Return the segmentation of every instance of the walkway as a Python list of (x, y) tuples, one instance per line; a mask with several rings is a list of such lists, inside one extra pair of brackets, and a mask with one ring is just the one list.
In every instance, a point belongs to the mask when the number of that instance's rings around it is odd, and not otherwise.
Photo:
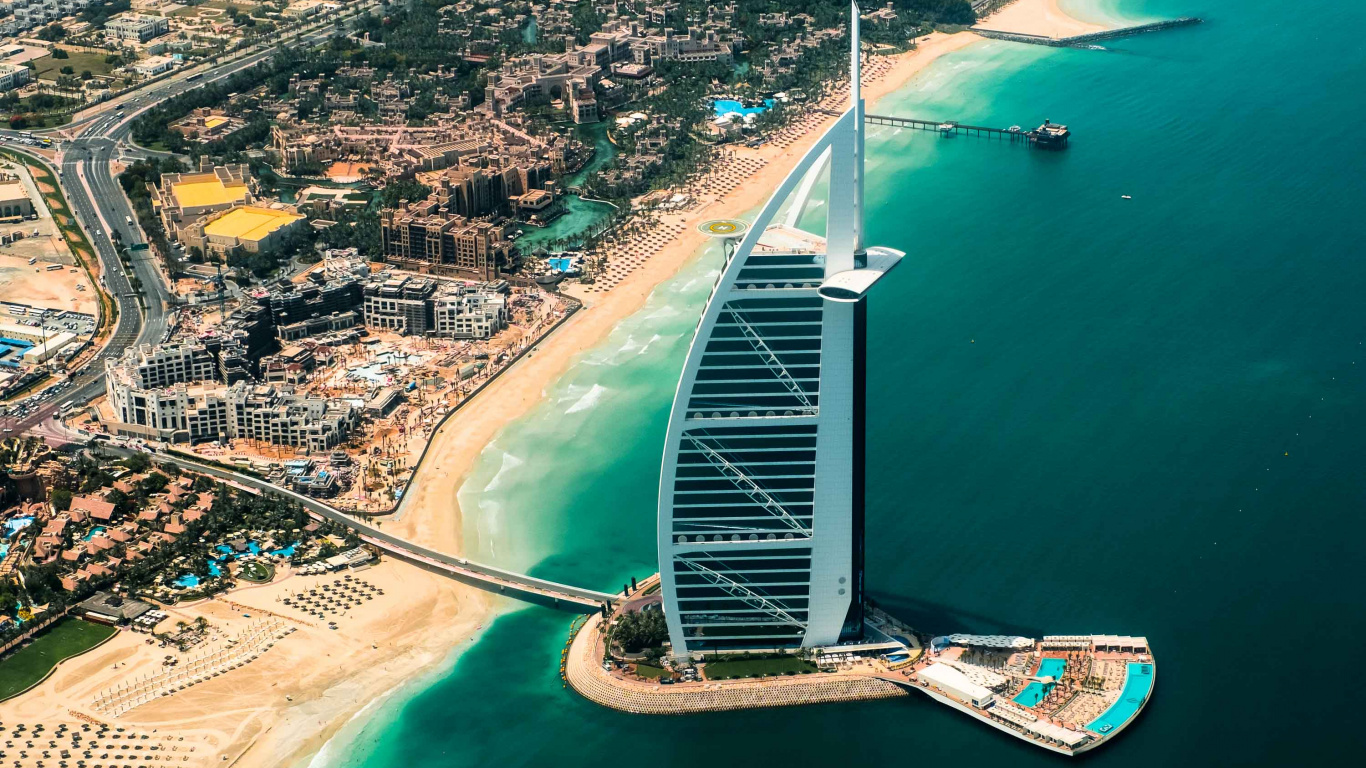
[[(340, 523), (358, 532), (362, 540), (395, 557), (476, 587), (524, 601), (575, 612), (592, 613), (621, 599), (621, 595), (606, 593), (545, 580), (452, 556), (417, 544), (385, 532), (376, 527), (343, 513), (323, 502), (288, 490), (253, 477), (187, 460), (171, 454), (154, 454), (154, 461), (167, 461), (187, 469), (216, 477), (256, 491), (277, 494), (298, 502), (313, 515)], [(121, 449), (107, 449), (119, 453), (132, 453)]]

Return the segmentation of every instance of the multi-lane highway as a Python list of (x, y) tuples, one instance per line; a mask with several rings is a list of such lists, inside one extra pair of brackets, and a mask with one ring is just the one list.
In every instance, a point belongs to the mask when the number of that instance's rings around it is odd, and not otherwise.
[[(369, 1), (328, 16), (212, 68), (188, 71), (137, 90), (108, 103), (59, 129), (68, 136), (73, 129), (80, 129), (76, 137), (57, 141), (59, 182), (79, 222), (99, 255), (104, 286), (119, 305), (119, 318), (112, 337), (97, 358), (72, 375), (72, 386), (23, 417), (5, 419), (4, 427), (16, 433), (27, 431), (58, 441), (64, 434), (50, 423), (61, 402), (85, 403), (103, 393), (104, 360), (119, 358), (130, 345), (161, 342), (168, 333), (171, 296), (163, 274), (148, 251), (132, 261), (132, 273), (141, 285), (136, 289), (118, 256), (121, 248), (144, 242), (130, 205), (112, 171), (112, 162), (163, 155), (130, 144), (131, 124), (142, 113), (168, 99), (258, 65), (283, 48), (318, 45), (332, 35), (337, 21), (349, 22), (376, 4)], [(22, 137), (18, 131), (0, 130), (10, 141)], [(51, 166), (47, 158), (37, 158)]]

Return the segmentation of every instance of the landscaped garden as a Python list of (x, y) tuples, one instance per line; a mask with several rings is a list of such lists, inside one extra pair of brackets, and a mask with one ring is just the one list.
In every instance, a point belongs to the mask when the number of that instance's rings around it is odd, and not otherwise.
[(270, 581), (274, 575), (274, 567), (268, 563), (257, 561), (251, 561), (240, 564), (237, 574), (238, 577), (246, 581), (258, 583), (265, 583)]
[(73, 618), (65, 618), (58, 621), (39, 635), (28, 645), (0, 661), (0, 701), (20, 693), (41, 680), (60, 662), (83, 653), (100, 644), (118, 631), (114, 628)]
[(769, 658), (737, 658), (707, 662), (702, 670), (706, 679), (713, 680), (775, 676), (813, 673), (817, 671), (816, 665), (810, 661), (793, 656), (782, 655)]

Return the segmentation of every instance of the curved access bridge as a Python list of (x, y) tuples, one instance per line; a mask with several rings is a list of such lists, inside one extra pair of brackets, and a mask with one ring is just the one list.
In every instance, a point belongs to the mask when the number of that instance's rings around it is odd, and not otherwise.
[[(155, 460), (169, 462), (186, 469), (216, 477), (254, 491), (274, 493), (296, 501), (313, 515), (340, 523), (356, 531), (364, 541), (395, 557), (478, 588), (544, 606), (581, 613), (595, 612), (620, 600), (622, 596), (558, 583), (471, 561), (434, 550), (385, 532), (374, 526), (347, 515), (325, 503), (250, 476), (188, 460), (172, 454), (158, 453)], [(107, 449), (124, 454), (132, 452), (121, 449)]]

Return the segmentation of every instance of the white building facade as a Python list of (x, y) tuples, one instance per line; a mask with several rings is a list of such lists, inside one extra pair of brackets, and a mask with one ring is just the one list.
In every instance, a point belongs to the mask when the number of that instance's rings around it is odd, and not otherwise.
[[(666, 439), (660, 489), (658, 545), (665, 613), (675, 657), (725, 651), (788, 649), (827, 645), (862, 637), (864, 536), (864, 422), (866, 290), (898, 262), (901, 253), (883, 248), (865, 249), (862, 242), (863, 106), (858, 87), (859, 53), (856, 8), (851, 36), (852, 104), (803, 158), (771, 198), (727, 262), (698, 326), (676, 395)], [(796, 228), (814, 183), (828, 166), (830, 185), (824, 249), (759, 245), (770, 228)], [(783, 223), (776, 218), (793, 191), (796, 195)]]

